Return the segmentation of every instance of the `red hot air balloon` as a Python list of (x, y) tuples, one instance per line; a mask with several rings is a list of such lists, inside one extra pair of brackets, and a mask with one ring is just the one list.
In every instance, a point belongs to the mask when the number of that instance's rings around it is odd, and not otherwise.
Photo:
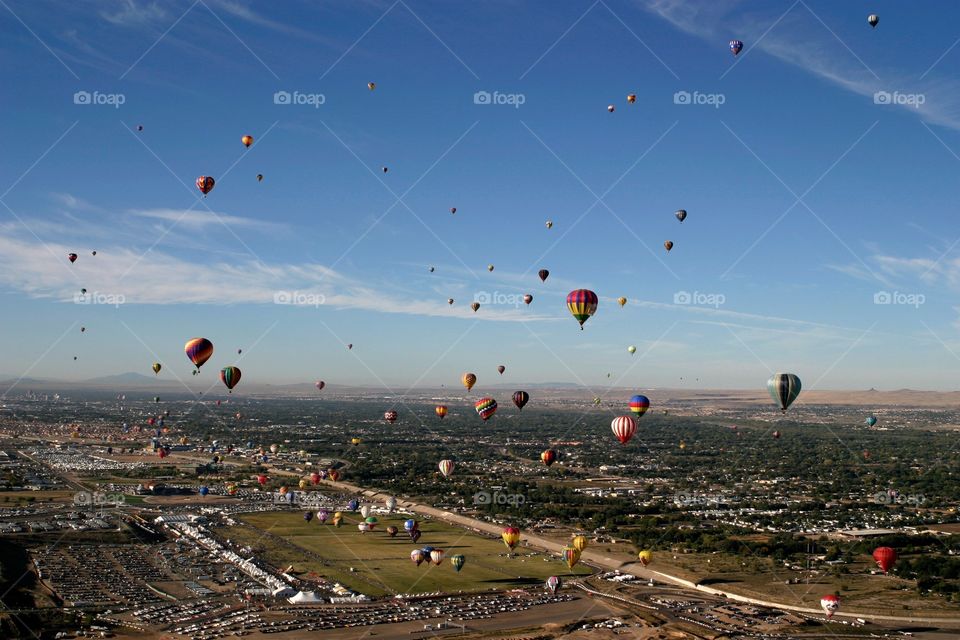
[(820, 603), (822, 608), (826, 614), (827, 618), (831, 618), (835, 611), (839, 610), (840, 604), (840, 598), (834, 594), (829, 594), (822, 597)]
[(201, 176), (197, 178), (196, 183), (197, 188), (206, 196), (215, 186), (215, 181), (213, 177), (207, 176)]
[(500, 375), (504, 375), (503, 374), (505, 371), (505, 366), (501, 365), (500, 364), (497, 368), (498, 371)]
[(334, 469), (330, 469), (328, 472), (328, 477), (331, 481), (336, 482), (341, 478), (341, 474), (338, 470)]
[(530, 294), (525, 294), (523, 297), (524, 303), (528, 305), (532, 303), (534, 297)]
[(496, 412), (497, 404), (495, 399), (489, 397), (485, 397), (478, 400), (475, 404), (475, 408), (479, 416), (485, 421), (486, 421)]
[(71, 263), (74, 263), (77, 259), (78, 257), (76, 253), (68, 253), (68, 258)]
[(257, 480), (260, 485), (263, 486), (268, 482), (268, 477), (262, 474), (257, 476)]
[(549, 275), (549, 271), (545, 269), (541, 269), (538, 273), (538, 275), (542, 282), (546, 282), (545, 281)]
[(398, 419), (398, 413), (394, 410), (389, 410), (385, 412), (384, 417), (385, 420), (392, 424)]
[(622, 444), (626, 444), (634, 435), (637, 428), (637, 424), (633, 417), (629, 416), (621, 416), (614, 419), (611, 424), (611, 428), (614, 434)]
[(438, 417), (442, 419), (447, 415), (448, 411), (447, 406), (443, 405), (437, 405), (435, 408), (435, 412)]
[(194, 338), (187, 342), (184, 349), (187, 356), (198, 369), (212, 356), (213, 350), (213, 346), (211, 342), (205, 338)]
[(888, 573), (895, 563), (898, 557), (895, 549), (888, 547), (879, 547), (874, 550), (872, 555), (880, 569), (886, 574)]
[(321, 477), (319, 473), (315, 472), (311, 474), (310, 478), (311, 484), (316, 485), (320, 483)]
[(241, 376), (241, 372), (240, 369), (234, 366), (226, 366), (220, 372), (220, 379), (232, 394), (232, 390), (240, 380)]
[(526, 391), (519, 390), (514, 393), (512, 398), (514, 403), (520, 411), (528, 403), (529, 399), (529, 395)]
[(545, 466), (549, 467), (556, 461), (557, 455), (555, 451), (551, 449), (547, 449), (541, 453), (541, 460)]

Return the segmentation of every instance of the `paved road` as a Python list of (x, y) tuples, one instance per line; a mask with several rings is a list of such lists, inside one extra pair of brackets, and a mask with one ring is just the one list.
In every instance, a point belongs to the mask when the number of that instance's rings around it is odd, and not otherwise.
[[(821, 609), (786, 604), (738, 595), (729, 591), (697, 584), (679, 577), (650, 569), (634, 562), (624, 563), (622, 559), (611, 557), (599, 551), (592, 551), (588, 548), (582, 553), (581, 562), (609, 571), (618, 570), (635, 575), (644, 580), (656, 580), (677, 585), (684, 588), (726, 598), (740, 602), (818, 616), (824, 615)], [(396, 504), (413, 512), (498, 537), (504, 527), (459, 514), (398, 498)], [(860, 612), (840, 612), (833, 614), (837, 617), (868, 619), (872, 621), (917, 624), (931, 624), (939, 627), (960, 628), (960, 618), (950, 618), (948, 613), (942, 618), (877, 615)], [(536, 548), (559, 554), (566, 545), (546, 538), (521, 531), (521, 543)], [(359, 493), (371, 501), (384, 501), (389, 495), (343, 482), (323, 481), (328, 485), (342, 491)]]

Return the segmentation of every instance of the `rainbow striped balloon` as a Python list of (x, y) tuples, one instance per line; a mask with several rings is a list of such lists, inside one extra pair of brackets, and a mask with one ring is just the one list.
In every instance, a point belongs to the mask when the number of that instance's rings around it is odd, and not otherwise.
[(598, 297), (594, 292), (584, 289), (578, 289), (569, 293), (567, 297), (567, 305), (570, 312), (579, 323), (582, 331), (584, 323), (596, 312), (598, 304)]
[(648, 409), (650, 405), (649, 399), (645, 396), (637, 394), (632, 397), (629, 402), (629, 408), (639, 419)]
[(220, 379), (228, 389), (232, 392), (232, 390), (240, 380), (241, 376), (241, 372), (240, 369), (234, 366), (227, 366), (220, 370)]
[(207, 338), (194, 338), (185, 343), (185, 352), (187, 356), (198, 369), (212, 356), (213, 350), (213, 345)]
[(497, 410), (497, 403), (495, 399), (488, 397), (483, 397), (475, 403), (475, 408), (479, 416), (485, 421), (489, 419)]

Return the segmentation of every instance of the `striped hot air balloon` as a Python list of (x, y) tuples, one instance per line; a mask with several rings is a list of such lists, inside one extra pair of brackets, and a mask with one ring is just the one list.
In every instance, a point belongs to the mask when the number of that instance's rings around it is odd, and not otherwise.
[(184, 349), (187, 356), (198, 370), (212, 355), (213, 351), (213, 345), (207, 338), (193, 338), (186, 343)]
[(443, 459), (445, 460), (441, 460), (438, 466), (441, 473), (445, 478), (450, 476), (453, 472), (455, 465), (454, 461), (447, 459)]
[(435, 408), (435, 412), (438, 417), (442, 419), (447, 415), (448, 411), (448, 407), (444, 405), (437, 405)]
[(648, 409), (650, 404), (649, 400), (646, 396), (637, 394), (632, 397), (629, 402), (629, 408), (636, 416), (638, 418), (645, 414)]
[(520, 411), (528, 403), (529, 399), (529, 395), (526, 391), (518, 390), (513, 394), (512, 398), (514, 403)]
[(396, 536), (398, 532), (398, 528), (394, 525), (390, 525), (385, 530), (388, 535), (392, 538)]
[(452, 565), (458, 573), (459, 573), (465, 563), (465, 556), (461, 554), (455, 554), (450, 559)]
[(520, 531), (518, 528), (510, 526), (505, 528), (502, 532), (501, 536), (504, 543), (512, 552), (516, 546), (517, 546), (520, 540)]
[(398, 413), (394, 410), (389, 410), (384, 413), (384, 418), (387, 422), (392, 424), (396, 421), (398, 417)]
[(411, 560), (419, 567), (426, 559), (426, 555), (422, 549), (416, 549), (410, 552), (410, 556)]
[(497, 407), (497, 403), (495, 399), (489, 397), (485, 397), (478, 400), (475, 404), (475, 408), (479, 416), (486, 422), (496, 411)]
[(775, 403), (777, 403), (783, 413), (796, 400), (801, 390), (801, 381), (797, 375), (789, 373), (775, 373), (768, 381), (768, 390)]
[(445, 556), (445, 551), (442, 549), (434, 549), (430, 551), (430, 560), (434, 565), (439, 566), (442, 562)]
[(636, 421), (630, 416), (621, 416), (614, 419), (611, 424), (612, 431), (617, 438), (622, 444), (626, 444), (635, 434), (637, 427)]
[(241, 379), (241, 373), (240, 369), (234, 366), (227, 366), (220, 370), (220, 378), (223, 383), (228, 389), (231, 394), (232, 390)]
[(470, 391), (477, 381), (477, 376), (470, 372), (462, 374), (461, 381), (464, 387), (469, 391)]
[(579, 550), (573, 547), (565, 547), (562, 552), (563, 559), (567, 563), (569, 568), (573, 569), (576, 564), (580, 561), (581, 553)]
[(559, 577), (555, 576), (551, 576), (546, 580), (545, 584), (547, 589), (554, 595), (562, 586), (562, 581)]
[(551, 449), (547, 449), (541, 453), (540, 457), (545, 466), (549, 467), (556, 461), (557, 455), (555, 451)]
[(567, 297), (567, 305), (570, 312), (579, 323), (583, 331), (583, 325), (596, 311), (598, 304), (598, 296), (593, 292), (586, 289), (578, 289), (569, 293)]
[(729, 43), (729, 47), (731, 51), (735, 56), (739, 54), (743, 48), (743, 42), (738, 40), (731, 40)]

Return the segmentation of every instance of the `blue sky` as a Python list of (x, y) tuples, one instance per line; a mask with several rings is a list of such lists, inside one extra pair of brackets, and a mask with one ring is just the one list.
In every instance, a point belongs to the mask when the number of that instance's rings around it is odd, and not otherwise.
[[(948, 389), (960, 363), (957, 293), (960, 283), (956, 187), (960, 161), (960, 56), (952, 3), (671, 1), (530, 3), (524, 2), (291, 2), (106, 0), (71, 3), (8, 2), (0, 10), (2, 132), (0, 230), (1, 374), (80, 379), (165, 365), (166, 375), (191, 378), (181, 345), (194, 335), (211, 338), (217, 350), (198, 384), (210, 384), (218, 367), (237, 363), (247, 382), (325, 381), (391, 387), (453, 383), (468, 369), (485, 382), (578, 382), (594, 387), (761, 387), (772, 371), (795, 371), (809, 388)], [(566, 292), (583, 286), (600, 295), (599, 310), (581, 332), (564, 307)], [(198, 175), (213, 175), (218, 184), (205, 200), (194, 187)], [(275, 305), (277, 292), (293, 292), (316, 305)], [(277, 91), (300, 97), (320, 104), (275, 104)], [(496, 93), (509, 104), (475, 104), (476, 92)], [(485, 293), (494, 301), (473, 314), (467, 304)], [(737, 59), (727, 49), (732, 37), (746, 43)], [(78, 91), (108, 104), (74, 104)], [(876, 104), (877, 91), (888, 93), (897, 104)], [(678, 91), (704, 104), (676, 104)], [(535, 296), (531, 306), (513, 304), (525, 292)], [(679, 207), (690, 212), (682, 226), (672, 215)], [(74, 303), (81, 287), (95, 304)], [(871, 12), (881, 15), (876, 30), (865, 22)], [(239, 143), (245, 133), (257, 139), (249, 150)]]

